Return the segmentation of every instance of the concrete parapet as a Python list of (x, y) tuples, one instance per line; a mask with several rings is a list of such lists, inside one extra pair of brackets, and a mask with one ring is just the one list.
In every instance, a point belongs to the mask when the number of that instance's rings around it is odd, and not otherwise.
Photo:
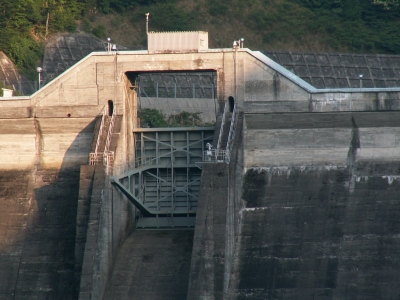
[(245, 150), (245, 161), (246, 167), (284, 167), (293, 166), (316, 165), (347, 166), (353, 140), (357, 138), (358, 147), (355, 151), (357, 161), (365, 160), (396, 161), (400, 160), (400, 148), (397, 139), (400, 113), (396, 112), (379, 113), (375, 112), (353, 112), (355, 113), (295, 114), (272, 114), (246, 115)]
[(61, 119), (57, 118), (26, 118), (22, 119), (0, 119), (0, 133), (2, 137), (0, 141), (0, 155), (9, 159), (0, 161), (0, 169), (7, 169), (18, 168), (22, 169), (29, 168), (39, 160), (42, 166), (48, 168), (59, 168), (62, 166), (74, 166), (87, 163), (93, 132), (94, 123), (92, 118), (85, 119), (83, 118), (65, 118)]

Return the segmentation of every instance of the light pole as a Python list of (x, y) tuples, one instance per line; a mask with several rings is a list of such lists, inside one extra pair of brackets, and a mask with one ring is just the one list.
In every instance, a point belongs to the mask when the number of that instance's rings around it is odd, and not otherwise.
[(237, 50), (240, 46), (240, 41), (235, 41), (233, 42), (234, 60), (234, 101), (236, 101), (237, 95), (236, 78), (236, 62)]
[(42, 88), (41, 87), (41, 75), (42, 69), (41, 67), (37, 67), (37, 69), (36, 69), (38, 73), (38, 89)]
[(149, 17), (149, 13), (147, 13), (145, 14), (146, 18), (146, 30), (147, 46), (147, 51), (149, 48), (149, 42), (148, 29)]
[(240, 38), (240, 48), (243, 48), (244, 44), (244, 38)]
[(149, 13), (144, 14), (146, 15), (146, 34), (148, 34), (148, 25), (149, 17)]
[(111, 52), (111, 38), (108, 37), (107, 40), (108, 44), (107, 42), (107, 51), (110, 52)]
[(362, 89), (362, 82), (363, 74), (359, 74), (360, 85), (360, 89)]

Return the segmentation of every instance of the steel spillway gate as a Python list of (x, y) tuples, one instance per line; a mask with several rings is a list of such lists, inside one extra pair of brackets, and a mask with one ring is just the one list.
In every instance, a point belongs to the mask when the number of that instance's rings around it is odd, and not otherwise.
[(199, 165), (203, 160), (203, 152), (207, 143), (212, 143), (214, 127), (195, 127), (193, 128), (175, 128), (139, 129), (134, 132), (136, 161), (129, 166), (116, 167), (114, 171), (113, 183), (135, 204), (139, 211), (137, 227), (141, 228), (180, 227), (190, 227), (194, 226), (201, 176)]

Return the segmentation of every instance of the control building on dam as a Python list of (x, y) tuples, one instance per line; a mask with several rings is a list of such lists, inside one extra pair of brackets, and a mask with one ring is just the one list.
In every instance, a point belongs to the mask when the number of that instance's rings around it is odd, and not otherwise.
[[(191, 40), (179, 49), (163, 49), (156, 41), (164, 34), (149, 33), (149, 50), (93, 52), (53, 78), (31, 96), (0, 97), (0, 299), (284, 299), (398, 299), (400, 295), (400, 85), (399, 56), (278, 53), (263, 53), (245, 48), (240, 40), (232, 49), (208, 49), (206, 32), (174, 33), (177, 41)], [(216, 126), (163, 128), (140, 128), (137, 108), (158, 108), (166, 114), (202, 111), (203, 120)]]

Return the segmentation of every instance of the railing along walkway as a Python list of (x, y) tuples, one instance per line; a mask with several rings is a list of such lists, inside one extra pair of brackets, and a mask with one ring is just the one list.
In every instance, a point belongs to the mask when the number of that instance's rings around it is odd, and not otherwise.
[(219, 162), (226, 162), (227, 152), (228, 151), (224, 150), (210, 149), (212, 150), (207, 150), (203, 152), (203, 162), (208, 162), (212, 163)]
[(118, 176), (120, 176), (124, 174), (133, 169), (137, 169), (156, 165), (157, 162), (156, 157), (141, 157), (134, 160), (136, 161), (128, 162), (123, 164), (115, 165), (113, 167), (113, 175)]
[(104, 126), (106, 114), (106, 107), (104, 107), (102, 114), (102, 119), (96, 143), (95, 152), (90, 153), (89, 161), (90, 165), (96, 165), (103, 164), (106, 168), (106, 173), (109, 174), (111, 173), (114, 162), (114, 151), (109, 150), (111, 142), (116, 115), (116, 105), (113, 108), (113, 114), (112, 114), (109, 126), (105, 144), (104, 151), (100, 153), (99, 148), (102, 134)]

